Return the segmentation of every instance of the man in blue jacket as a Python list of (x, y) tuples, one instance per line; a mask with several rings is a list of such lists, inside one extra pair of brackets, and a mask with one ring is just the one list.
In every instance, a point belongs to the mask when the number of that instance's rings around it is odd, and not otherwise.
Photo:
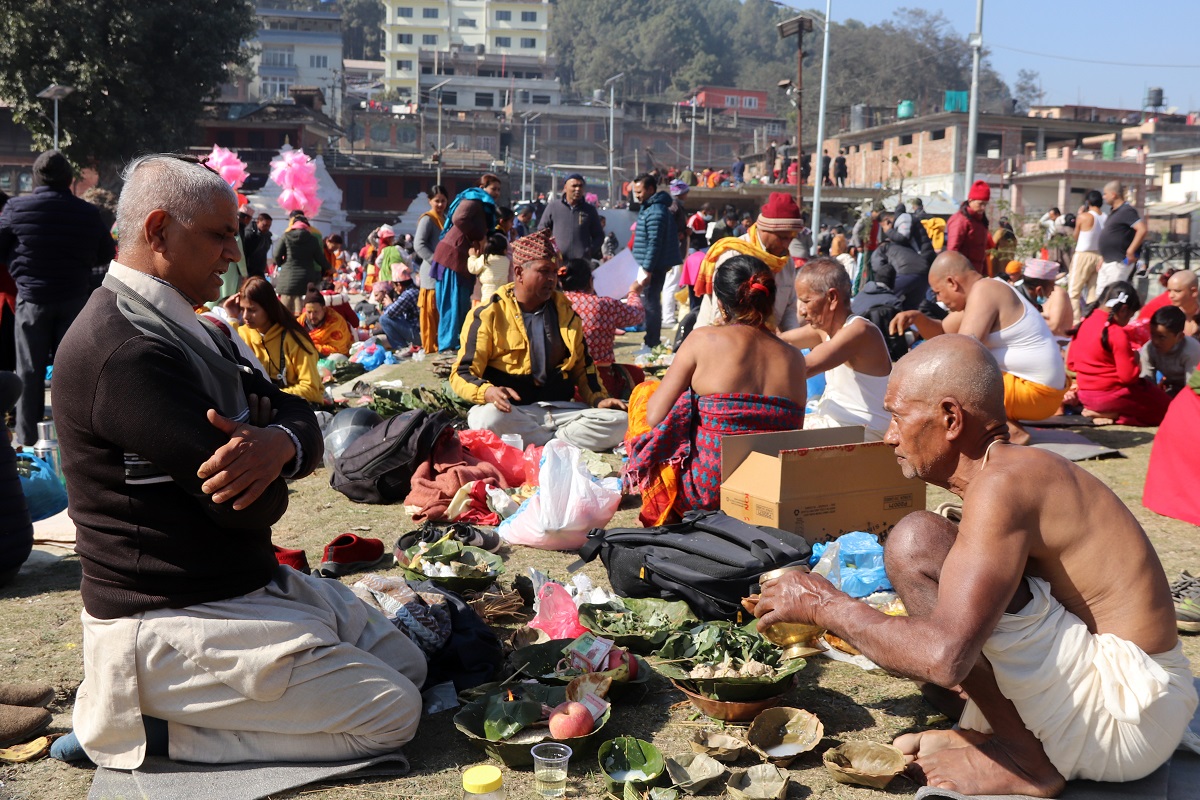
[(658, 191), (656, 178), (648, 174), (642, 174), (634, 180), (634, 197), (641, 205), (636, 225), (632, 254), (639, 266), (638, 282), (642, 284), (642, 295), (646, 324), (644, 344), (647, 350), (661, 344), (662, 304), (661, 296), (668, 269), (681, 262), (677, 226), (671, 210), (672, 200), (667, 191)]
[(6, 263), (18, 290), (15, 324), (17, 374), (24, 385), (16, 410), (15, 442), (30, 447), (37, 441), (36, 425), (45, 415), (44, 385), (46, 364), (88, 299), (92, 267), (112, 261), (116, 247), (96, 207), (70, 193), (74, 173), (68, 160), (56, 149), (42, 153), (34, 163), (34, 193), (10, 200), (0, 214), (0, 263)]

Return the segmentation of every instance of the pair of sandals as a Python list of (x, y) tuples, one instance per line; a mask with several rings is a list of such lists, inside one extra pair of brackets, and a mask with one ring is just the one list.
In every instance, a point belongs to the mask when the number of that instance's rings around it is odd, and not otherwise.
[(449, 533), (451, 537), (466, 546), (476, 547), (491, 553), (498, 552), (502, 540), (495, 531), (487, 530), (465, 523), (457, 522), (441, 525), (427, 520), (418, 528), (400, 536), (395, 547), (397, 558), (410, 548), (420, 543), (434, 544)]

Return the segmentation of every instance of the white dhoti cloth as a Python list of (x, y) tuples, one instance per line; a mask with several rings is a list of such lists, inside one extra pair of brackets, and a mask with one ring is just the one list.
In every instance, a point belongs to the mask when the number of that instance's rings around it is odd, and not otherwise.
[(175, 760), (211, 763), (266, 761), (344, 760), (392, 752), (413, 739), (423, 706), (419, 690), (428, 669), (422, 651), (375, 609), (367, 607), (340, 581), (314, 578), (282, 565), (269, 585), (243, 596), (179, 609), (160, 609), (106, 621), (83, 613), (85, 679), (78, 691), (74, 715), (75, 731), (87, 755), (100, 766), (131, 770), (141, 765), (147, 748), (142, 714), (168, 721), (169, 755)]
[[(1005, 614), (982, 650), (992, 666), (1000, 692), (1012, 701), (1026, 727), (1040, 740), (1049, 759), (1064, 778), (1122, 782), (1140, 779), (1161, 766), (1181, 743), (1198, 703), (1189, 662), (1179, 642), (1173, 650), (1150, 657), (1135, 645), (1111, 634), (1092, 634), (1084, 623), (1053, 597), (1045, 580), (1026, 578), (1034, 598), (1017, 614)], [(969, 702), (959, 722), (961, 728), (988, 733), (993, 731), (976, 705)]]

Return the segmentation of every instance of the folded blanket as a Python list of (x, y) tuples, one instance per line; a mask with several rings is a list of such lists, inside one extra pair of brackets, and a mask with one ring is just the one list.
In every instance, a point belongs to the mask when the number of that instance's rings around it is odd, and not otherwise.
[(412, 515), (415, 522), (429, 520), (438, 521), (446, 518), (446, 512), (455, 495), (462, 486), (471, 481), (482, 481), (501, 488), (510, 488), (501, 472), (495, 465), (475, 458), (465, 451), (456, 435), (441, 437), (428, 461), (422, 463), (415, 471), (411, 481), (411, 490), (404, 502), (405, 508), (417, 509)]
[[(1161, 766), (1181, 743), (1197, 705), (1197, 693), (1181, 643), (1167, 653), (1149, 656), (1134, 644), (1110, 634), (1095, 634), (1051, 595), (1049, 584), (1039, 578), (1026, 578), (1034, 599), (1018, 614), (1005, 614), (982, 650), (992, 665), (999, 690), (1014, 704), (1027, 728), (1041, 741), (1050, 761), (1065, 778), (1121, 782), (1142, 778)], [(960, 727), (990, 734), (991, 728), (977, 706), (970, 701), (960, 720)]]

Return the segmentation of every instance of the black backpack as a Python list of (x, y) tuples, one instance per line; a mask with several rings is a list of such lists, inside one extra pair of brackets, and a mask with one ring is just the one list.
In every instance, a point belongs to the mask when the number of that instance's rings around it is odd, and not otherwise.
[(804, 537), (771, 527), (750, 525), (718, 511), (693, 511), (685, 514), (680, 524), (648, 528), (595, 529), (590, 532), (572, 572), (600, 555), (613, 589), (621, 596), (635, 598), (652, 597), (685, 601), (696, 615), (705, 620), (721, 619), (740, 621), (743, 611), (739, 601), (751, 593), (762, 573), (793, 564), (806, 563), (812, 551)]
[(353, 501), (362, 503), (385, 504), (398, 501), (408, 494), (413, 473), (420, 464), (429, 459), (439, 438), (451, 428), (454, 418), (444, 410), (431, 414), (422, 409), (416, 409), (389, 418), (355, 440), (336, 461), (329, 485)]

